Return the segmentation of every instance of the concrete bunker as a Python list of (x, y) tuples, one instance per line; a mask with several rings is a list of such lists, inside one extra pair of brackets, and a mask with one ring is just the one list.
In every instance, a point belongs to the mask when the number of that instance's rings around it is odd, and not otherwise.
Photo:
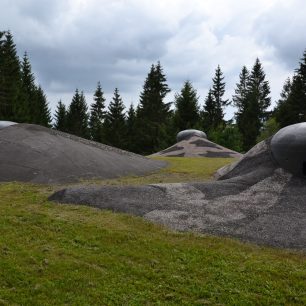
[(297, 124), (291, 125), (281, 129), (274, 135), (271, 141), (271, 148), (272, 154), (274, 158), (282, 168), (297, 176), (306, 178), (306, 122), (302, 122)]
[(199, 130), (193, 129), (188, 129), (186, 130), (180, 131), (177, 135), (177, 142), (188, 139), (194, 136), (196, 136), (202, 138), (207, 139), (207, 136), (205, 132)]
[(6, 128), (6, 127), (17, 124), (16, 122), (8, 121), (0, 121), (0, 129)]

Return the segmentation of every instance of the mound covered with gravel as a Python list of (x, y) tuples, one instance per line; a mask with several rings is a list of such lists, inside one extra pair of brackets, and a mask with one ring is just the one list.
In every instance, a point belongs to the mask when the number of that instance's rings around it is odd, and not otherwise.
[(266, 140), (253, 148), (237, 163), (222, 169), (218, 172), (219, 180), (212, 182), (165, 184), (156, 184), (144, 186), (98, 187), (79, 187), (64, 189), (52, 195), (49, 199), (63, 203), (82, 204), (105, 209), (133, 214), (180, 231), (192, 231), (236, 237), (244, 240), (272, 246), (302, 249), (306, 250), (306, 180), (292, 175), (279, 167), (273, 158), (270, 148), (270, 140)]
[(81, 138), (68, 134), (60, 132), (36, 125), (26, 124), (17, 124), (0, 129), (0, 181), (17, 181), (39, 183), (63, 183), (74, 182), (82, 179), (86, 179), (101, 178), (99, 179), (112, 178), (127, 175), (140, 175), (157, 170), (165, 166), (164, 162), (152, 160), (132, 153)]
[(152, 155), (153, 156), (178, 157), (214, 157), (218, 158), (226, 157), (241, 158), (242, 154), (229, 149), (210, 141), (202, 137), (196, 135), (183, 139), (172, 146), (159, 152)]

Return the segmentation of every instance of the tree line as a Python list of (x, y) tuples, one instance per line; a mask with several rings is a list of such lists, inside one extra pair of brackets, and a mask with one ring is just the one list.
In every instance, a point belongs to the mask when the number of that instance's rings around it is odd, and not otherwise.
[[(0, 35), (0, 120), (7, 120), (38, 124), (131, 151), (142, 154), (149, 154), (165, 148), (175, 142), (175, 137), (178, 131), (190, 128), (201, 129), (208, 134), (209, 139), (236, 151), (245, 152), (260, 140), (268, 137), (284, 126), (306, 120), (306, 51), (305, 51), (294, 76), (286, 81), (276, 106), (272, 111), (268, 110), (271, 104), (270, 87), (260, 60), (257, 58), (250, 70), (243, 65), (232, 99), (228, 100), (224, 98), (226, 85), (224, 76), (220, 66), (216, 68), (210, 87), (204, 101), (204, 105), (200, 108), (200, 98), (190, 80), (185, 81), (180, 91), (176, 93), (173, 102), (165, 102), (166, 95), (171, 91), (167, 83), (167, 79), (160, 62), (152, 65), (144, 82), (137, 106), (132, 105), (126, 110), (118, 88), (115, 88), (112, 99), (107, 107), (102, 87), (99, 81), (93, 96), (93, 102), (88, 108), (84, 93), (77, 88), (68, 107), (59, 100), (55, 111), (53, 125), (49, 105), (41, 86), (36, 85), (29, 59), (26, 52), (21, 60), (17, 56), (16, 46), (11, 33), (2, 31)], [(229, 105), (235, 106), (236, 111), (233, 119), (228, 121), (224, 119), (225, 108)]]

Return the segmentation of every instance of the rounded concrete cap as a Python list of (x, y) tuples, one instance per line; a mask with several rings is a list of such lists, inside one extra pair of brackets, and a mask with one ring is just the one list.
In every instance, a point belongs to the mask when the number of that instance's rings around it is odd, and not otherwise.
[(207, 139), (207, 134), (202, 131), (194, 129), (188, 129), (186, 130), (180, 131), (177, 135), (177, 142), (187, 139), (192, 138), (190, 137), (196, 136), (202, 138)]
[(6, 127), (17, 124), (16, 122), (6, 121), (0, 121), (0, 129), (6, 128)]
[(273, 156), (280, 166), (295, 175), (299, 176), (306, 177), (306, 122), (303, 122), (285, 127), (278, 131), (273, 137), (271, 141), (271, 149)]

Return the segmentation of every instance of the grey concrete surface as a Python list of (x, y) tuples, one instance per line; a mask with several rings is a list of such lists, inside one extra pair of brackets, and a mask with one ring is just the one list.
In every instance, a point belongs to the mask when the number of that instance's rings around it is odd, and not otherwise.
[(237, 158), (241, 158), (242, 154), (234, 151), (212, 142), (205, 138), (200, 135), (193, 134), (191, 133), (177, 143), (170, 147), (161, 151), (151, 155), (152, 156), (178, 157), (213, 157), (217, 158), (224, 157)]
[(297, 124), (291, 125), (281, 129), (273, 137), (271, 143), (271, 149), (273, 156), (281, 166), (290, 172), (294, 174), (302, 177), (306, 177), (306, 122), (302, 122)]
[(8, 121), (0, 121), (0, 129), (6, 128), (6, 127), (17, 124), (16, 122)]
[(103, 187), (99, 186), (67, 188), (52, 195), (49, 199), (61, 203), (82, 204), (115, 211), (130, 213), (167, 226), (175, 230), (208, 233), (239, 238), (243, 240), (276, 247), (290, 248), (306, 250), (306, 180), (295, 176), (280, 167), (272, 157), (270, 146), (270, 138), (254, 147), (238, 162), (222, 169), (218, 172), (219, 181), (169, 184), (156, 184), (145, 186)]
[(177, 138), (177, 142), (188, 139), (194, 136), (196, 136), (202, 138), (207, 139), (207, 137), (206, 133), (200, 130), (192, 129), (188, 129), (186, 130), (180, 131), (177, 135), (176, 140)]
[(127, 175), (140, 175), (157, 170), (165, 166), (164, 162), (152, 160), (132, 153), (98, 143), (90, 141), (68, 134), (42, 127), (37, 125), (25, 124), (17, 124), (0, 129), (0, 181), (18, 181), (38, 183), (65, 183), (79, 181), (80, 179), (107, 178), (112, 178)]

